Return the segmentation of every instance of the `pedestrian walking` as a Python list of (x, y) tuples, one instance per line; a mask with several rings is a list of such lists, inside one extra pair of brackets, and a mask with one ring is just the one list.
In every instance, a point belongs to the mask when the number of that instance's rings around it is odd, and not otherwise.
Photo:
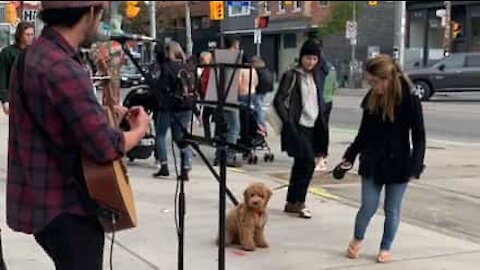
[(34, 39), (34, 27), (31, 23), (23, 21), (18, 24), (16, 29), (15, 36), (15, 40), (14, 44), (7, 47), (0, 51), (0, 102), (2, 106), (3, 112), (8, 115), (9, 113), (8, 90), (10, 82), (10, 74), (13, 67), (14, 63), (18, 56), (26, 47), (31, 45)]
[(253, 66), (258, 74), (258, 83), (256, 91), (253, 97), (253, 105), (257, 122), (266, 130), (266, 125), (265, 121), (263, 107), (265, 95), (274, 91), (274, 81), (273, 74), (267, 67), (264, 61), (259, 56), (254, 56), (251, 61)]
[(165, 48), (157, 53), (157, 61), (160, 65), (161, 73), (156, 85), (155, 90), (159, 99), (159, 111), (157, 117), (156, 132), (157, 156), (159, 164), (159, 168), (153, 175), (153, 177), (169, 176), (168, 160), (166, 142), (166, 135), (169, 129), (171, 129), (172, 136), (181, 152), (181, 167), (180, 178), (185, 181), (189, 180), (189, 173), (191, 169), (191, 162), (193, 154), (189, 146), (181, 140), (184, 135), (183, 128), (189, 130), (191, 122), (195, 96), (193, 95), (195, 73), (194, 69), (186, 61), (186, 57), (179, 43), (174, 40), (166, 44)]
[(383, 235), (377, 259), (379, 263), (385, 263), (391, 260), (390, 250), (400, 223), (400, 213), (402, 200), (410, 180), (419, 178), (424, 168), (425, 142), (425, 134), (422, 110), (421, 104), (418, 97), (412, 93), (412, 89), (408, 79), (390, 56), (380, 55), (369, 60), (366, 65), (366, 74), (368, 82), (371, 88), (364, 98), (361, 104), (363, 114), (359, 130), (355, 139), (344, 154), (342, 163), (343, 167), (352, 167), (357, 155), (360, 155), (359, 173), (362, 177), (361, 184), (361, 205), (355, 220), (354, 236), (348, 247), (347, 256), (353, 259), (358, 258), (360, 253), (360, 245), (364, 239), (366, 229), (378, 206), (381, 191), (385, 187), (385, 198), (384, 203), (385, 221)]
[[(97, 208), (91, 198), (86, 193), (86, 185), (82, 167), (82, 157), (86, 157), (94, 163), (107, 164), (121, 158), (141, 140), (147, 131), (149, 119), (143, 109), (137, 107), (127, 118), (131, 131), (125, 132), (111, 126), (92, 89), (92, 81), (78, 54), (80, 47), (92, 41), (108, 4), (104, 1), (42, 1), (42, 10), (39, 16), (46, 26), (41, 35), (32, 45), (19, 55), (12, 72), (9, 94), (10, 110), (6, 196), (7, 223), (13, 230), (34, 236), (37, 243), (51, 259), (57, 270), (102, 270), (105, 233), (99, 221)], [(126, 115), (126, 109), (117, 107), (118, 115)]]
[(281, 134), (281, 147), (289, 156), (294, 158), (294, 163), (291, 172), (290, 180), (288, 189), (287, 200), (284, 211), (287, 213), (293, 213), (302, 218), (311, 218), (313, 213), (305, 206), (305, 202), (308, 188), (315, 168), (315, 158), (324, 156), (326, 152), (326, 128), (323, 117), (320, 98), (321, 94), (316, 84), (314, 69), (318, 62), (320, 57), (320, 50), (314, 40), (307, 40), (303, 45), (300, 51), (299, 63), (297, 67), (289, 70), (283, 75), (277, 92), (274, 99), (274, 107), (283, 123)]

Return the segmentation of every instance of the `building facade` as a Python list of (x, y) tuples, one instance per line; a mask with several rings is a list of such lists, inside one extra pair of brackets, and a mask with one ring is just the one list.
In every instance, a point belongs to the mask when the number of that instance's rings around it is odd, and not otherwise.
[[(268, 27), (262, 29), (262, 38), (260, 48), (260, 55), (265, 59), (267, 66), (275, 72), (278, 77), (296, 62), (302, 43), (307, 39), (314, 36), (322, 39), (325, 57), (340, 70), (345, 73), (351, 59), (351, 44), (345, 37), (345, 31), (325, 37), (320, 37), (317, 30), (326, 24), (339, 1), (245, 1), (250, 3), (248, 7), (227, 8), (224, 25), (226, 34), (234, 35), (241, 38), (242, 47), (248, 55), (255, 55), (257, 51), (257, 45), (253, 43), (255, 27), (255, 19), (259, 16), (269, 16)], [(366, 61), (369, 49), (376, 48), (377, 52), (391, 54), (393, 50), (394, 32), (394, 22), (395, 6), (393, 1), (378, 1), (377, 6), (373, 7), (368, 6), (368, 1), (357, 2), (358, 41), (356, 48), (356, 58), (362, 62)]]
[[(168, 1), (156, 1), (157, 15), (157, 27), (158, 29), (157, 38), (164, 42), (172, 39), (178, 41), (185, 49), (186, 45), (186, 34), (185, 7), (186, 1), (180, 1), (176, 2)], [(209, 43), (214, 42), (219, 45), (219, 34), (220, 26), (219, 22), (209, 20), (209, 1), (190, 1), (190, 6), (193, 47), (193, 55), (198, 56), (201, 52), (209, 49)]]
[[(445, 30), (440, 11), (445, 8), (444, 1), (407, 1), (408, 30), (407, 47), (408, 49), (407, 60), (414, 65), (428, 65), (438, 60), (443, 57), (444, 39)], [(451, 14), (451, 19), (452, 23), (458, 24), (460, 31), (452, 37), (451, 52), (480, 52), (480, 2), (476, 1), (451, 1), (452, 5)]]

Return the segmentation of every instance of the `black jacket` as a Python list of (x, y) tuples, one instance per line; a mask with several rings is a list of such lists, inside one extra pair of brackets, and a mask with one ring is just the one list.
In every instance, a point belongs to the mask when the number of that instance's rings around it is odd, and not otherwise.
[[(399, 105), (395, 108), (395, 120), (393, 123), (389, 121), (384, 121), (380, 113), (370, 113), (366, 107), (367, 102), (372, 92), (368, 93), (362, 102), (363, 114), (362, 119), (358, 133), (354, 141), (347, 150), (344, 155), (345, 159), (353, 164), (357, 155), (360, 154), (360, 161), (359, 174), (365, 177), (373, 177), (377, 183), (399, 183), (408, 182), (411, 177), (419, 178), (424, 168), (425, 142), (425, 133), (422, 109), (421, 104), (417, 96), (411, 93), (410, 87), (404, 81), (402, 92), (402, 100)], [(410, 135), (412, 140), (412, 146), (410, 143)]]
[[(273, 102), (276, 110), (283, 123), (281, 134), (281, 145), (282, 151), (286, 151), (289, 156), (298, 157), (304, 152), (299, 149), (299, 146), (304, 145), (300, 140), (303, 140), (298, 130), (300, 126), (300, 119), (302, 115), (303, 107), (301, 92), (301, 81), (299, 71), (292, 69), (284, 73), (281, 80)], [(327, 127), (323, 118), (322, 113), (319, 113), (317, 120), (314, 127), (314, 140), (312, 143), (313, 151), (316, 156), (324, 156), (327, 152), (328, 141), (327, 132)], [(322, 112), (321, 104), (319, 101), (319, 112)], [(316, 94), (320, 95), (318, 89)]]

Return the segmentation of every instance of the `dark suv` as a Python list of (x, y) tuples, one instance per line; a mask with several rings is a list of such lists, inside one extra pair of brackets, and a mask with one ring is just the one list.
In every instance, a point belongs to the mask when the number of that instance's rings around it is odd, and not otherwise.
[(406, 71), (406, 72), (415, 86), (415, 90), (422, 100), (429, 100), (433, 94), (437, 92), (453, 92), (476, 91), (480, 91), (480, 53), (454, 53), (449, 56), (444, 58), (430, 67)]

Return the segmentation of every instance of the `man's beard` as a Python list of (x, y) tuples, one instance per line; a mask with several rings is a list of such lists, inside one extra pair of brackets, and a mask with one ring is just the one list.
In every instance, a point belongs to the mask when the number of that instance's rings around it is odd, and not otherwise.
[[(97, 27), (95, 27), (95, 24), (94, 24), (87, 28), (89, 32), (86, 34), (86, 38), (80, 45), (81, 48), (89, 48), (97, 41), (98, 33)], [(92, 32), (92, 29), (95, 29), (94, 32)]]

